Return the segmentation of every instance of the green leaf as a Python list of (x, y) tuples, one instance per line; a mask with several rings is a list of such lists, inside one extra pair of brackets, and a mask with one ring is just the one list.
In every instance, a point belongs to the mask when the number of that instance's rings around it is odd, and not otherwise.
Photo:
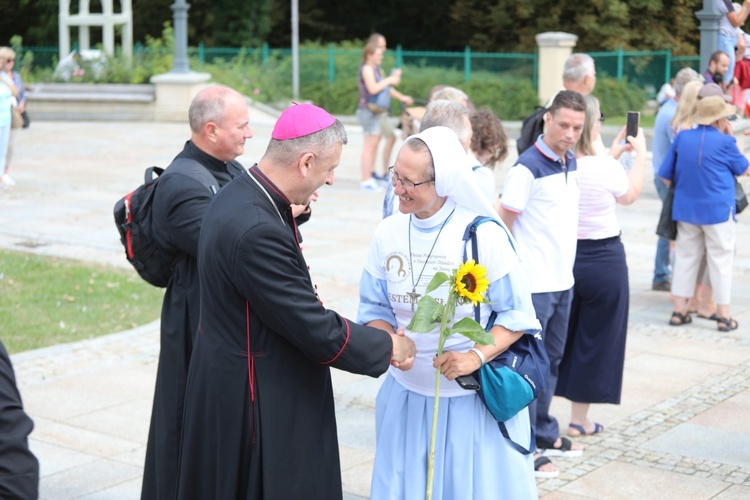
[(438, 288), (447, 281), (450, 280), (450, 276), (443, 272), (439, 272), (435, 274), (435, 275), (428, 285), (425, 293), (428, 294)]
[(435, 328), (434, 324), (440, 321), (443, 311), (443, 307), (433, 298), (429, 296), (424, 296), (419, 301), (417, 305), (417, 309), (410, 322), (407, 329), (415, 333), (426, 333), (431, 332)]
[(449, 329), (449, 334), (460, 334), (481, 345), (494, 345), (494, 337), (482, 327), (474, 320), (470, 318), (462, 318)]

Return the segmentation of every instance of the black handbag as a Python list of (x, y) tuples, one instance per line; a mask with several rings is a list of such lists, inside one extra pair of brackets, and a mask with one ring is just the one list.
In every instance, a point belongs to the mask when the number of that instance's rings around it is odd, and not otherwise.
[(656, 231), (657, 235), (668, 240), (675, 240), (677, 235), (677, 223), (673, 220), (672, 215), (673, 203), (674, 199), (675, 183), (672, 182), (663, 203), (659, 220)]
[(736, 213), (738, 214), (742, 212), (748, 205), (748, 200), (741, 183), (735, 178), (735, 193)]

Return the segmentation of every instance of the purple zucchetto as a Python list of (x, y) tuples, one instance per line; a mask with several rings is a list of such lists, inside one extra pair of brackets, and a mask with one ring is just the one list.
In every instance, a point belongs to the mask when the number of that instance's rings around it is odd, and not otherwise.
[(335, 118), (327, 112), (321, 108), (311, 104), (298, 104), (294, 104), (282, 112), (275, 125), (272, 134), (272, 138), (278, 140), (286, 140), (299, 138), (322, 130), (329, 127), (334, 124)]

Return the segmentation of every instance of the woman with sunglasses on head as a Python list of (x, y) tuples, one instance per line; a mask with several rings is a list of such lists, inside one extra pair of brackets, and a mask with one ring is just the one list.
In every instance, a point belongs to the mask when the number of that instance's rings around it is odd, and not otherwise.
[[(620, 131), (607, 155), (596, 155), (593, 143), (600, 135), (604, 117), (601, 113), (598, 99), (590, 95), (586, 97), (586, 117), (582, 134), (576, 148), (579, 187), (580, 191), (578, 239), (574, 268), (575, 281), (566, 346), (559, 368), (559, 376), (555, 394), (572, 400), (572, 413), (567, 435), (576, 436), (594, 434), (603, 430), (603, 426), (591, 420), (588, 415), (591, 403), (620, 404), (629, 306), (629, 290), (628, 271), (624, 247), (620, 239), (621, 229), (616, 216), (616, 206), (633, 204), (642, 189), (646, 159), (646, 144), (643, 130), (639, 128), (637, 137), (625, 137), (625, 127)], [(636, 154), (631, 170), (627, 173), (618, 160), (622, 152), (635, 150)]]
[(11, 109), (15, 104), (14, 100), (16, 99), (19, 93), (19, 89), (14, 80), (14, 75), (12, 70), (16, 53), (11, 49), (7, 47), (0, 47), (0, 190), (4, 190), (16, 184), (7, 174), (7, 161), (12, 123), (12, 113)]

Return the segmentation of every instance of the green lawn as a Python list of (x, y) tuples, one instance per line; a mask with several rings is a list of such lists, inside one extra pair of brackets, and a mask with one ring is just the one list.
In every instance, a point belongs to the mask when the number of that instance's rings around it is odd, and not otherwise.
[(164, 290), (147, 284), (133, 271), (79, 263), (51, 257), (42, 257), (18, 252), (0, 251), (0, 338), (11, 353), (99, 336), (128, 329), (151, 322), (159, 317)]

